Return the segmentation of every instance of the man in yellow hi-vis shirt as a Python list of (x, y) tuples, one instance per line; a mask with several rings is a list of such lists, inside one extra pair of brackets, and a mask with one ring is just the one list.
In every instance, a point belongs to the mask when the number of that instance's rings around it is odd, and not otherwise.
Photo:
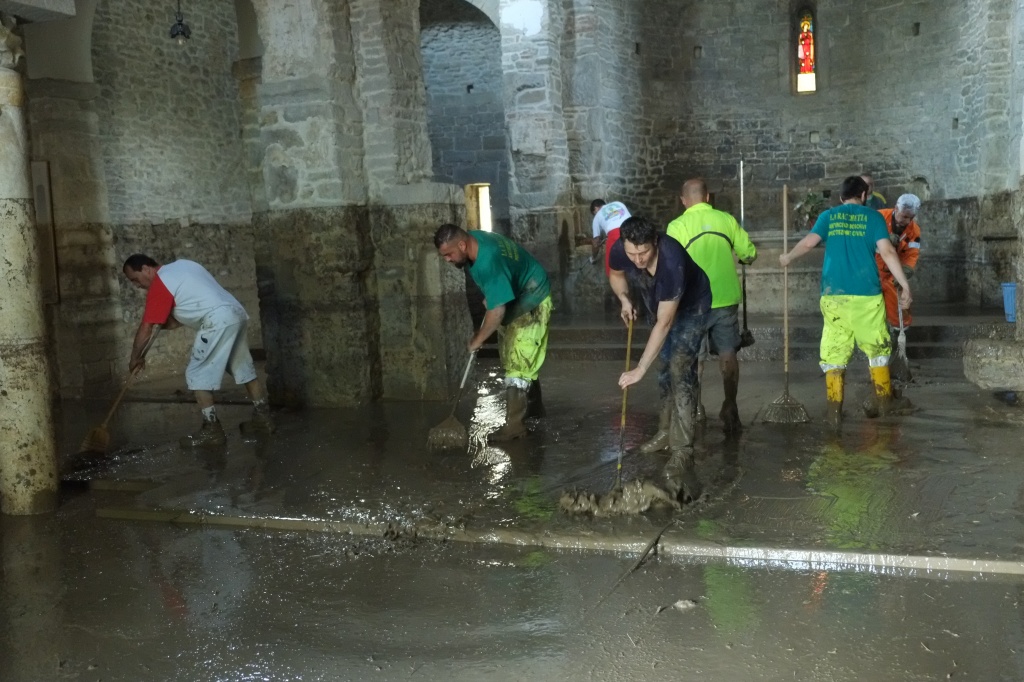
[(756, 250), (747, 233), (730, 214), (715, 209), (708, 203), (709, 197), (707, 186), (703, 178), (689, 179), (682, 186), (680, 199), (685, 209), (684, 213), (668, 225), (667, 233), (678, 241), (707, 275), (712, 288), (712, 309), (708, 320), (708, 353), (718, 355), (723, 378), (725, 397), (720, 414), (726, 432), (738, 431), (740, 423), (736, 401), (739, 377), (737, 354), (740, 344), (738, 310), (742, 297), (740, 281), (737, 275), (734, 253), (743, 264), (750, 264), (756, 257)]

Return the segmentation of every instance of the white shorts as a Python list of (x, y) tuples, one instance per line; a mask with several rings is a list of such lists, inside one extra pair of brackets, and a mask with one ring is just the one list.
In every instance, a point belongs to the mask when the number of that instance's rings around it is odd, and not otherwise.
[(223, 306), (212, 311), (205, 317), (195, 337), (190, 360), (185, 373), (188, 390), (214, 391), (220, 389), (225, 371), (229, 373), (237, 384), (244, 384), (258, 378), (248, 346), (246, 330), (248, 317), (243, 308), (232, 306)]

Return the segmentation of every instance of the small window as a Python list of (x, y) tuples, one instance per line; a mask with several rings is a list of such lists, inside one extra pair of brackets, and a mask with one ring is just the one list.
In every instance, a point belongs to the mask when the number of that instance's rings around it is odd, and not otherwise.
[(813, 15), (810, 9), (803, 9), (798, 14), (797, 59), (797, 93), (812, 93), (816, 91), (816, 75), (817, 57), (815, 27)]

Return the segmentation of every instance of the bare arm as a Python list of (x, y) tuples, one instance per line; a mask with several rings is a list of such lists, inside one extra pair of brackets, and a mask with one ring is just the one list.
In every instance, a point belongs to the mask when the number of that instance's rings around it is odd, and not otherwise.
[(142, 351), (148, 343), (154, 332), (156, 325), (144, 322), (141, 322), (136, 332), (134, 340), (128, 369), (132, 372), (141, 371), (145, 366), (145, 359)]
[(502, 305), (487, 311), (480, 328), (469, 341), (468, 348), (470, 352), (478, 350), (484, 343), (500, 326), (506, 311), (506, 306)]
[(877, 241), (876, 246), (877, 250), (883, 261), (889, 269), (897, 283), (901, 287), (900, 296), (900, 304), (902, 308), (906, 309), (910, 306), (912, 299), (908, 281), (904, 273), (900, 262), (899, 257), (889, 239), (885, 238)]
[(679, 301), (661, 301), (658, 307), (657, 320), (650, 334), (644, 351), (635, 369), (624, 373), (620, 376), (619, 385), (623, 389), (640, 381), (648, 369), (658, 356), (671, 328), (678, 309)]
[(782, 267), (786, 267), (795, 260), (801, 257), (815, 248), (821, 242), (821, 238), (818, 234), (811, 232), (802, 239), (786, 254), (781, 254), (779, 258)]
[(600, 250), (601, 244), (603, 240), (599, 237), (593, 237), (592, 240), (592, 249), (591, 262), (594, 262), (596, 259)]

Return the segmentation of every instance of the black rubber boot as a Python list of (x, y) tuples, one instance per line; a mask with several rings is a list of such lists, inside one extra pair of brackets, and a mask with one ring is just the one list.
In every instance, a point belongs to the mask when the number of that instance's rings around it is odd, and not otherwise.
[(528, 399), (526, 390), (511, 386), (506, 389), (506, 401), (507, 405), (506, 420), (504, 425), (488, 437), (489, 442), (507, 442), (518, 438), (529, 433), (523, 421), (526, 416)]
[(682, 504), (688, 504), (697, 500), (703, 491), (699, 480), (696, 475), (693, 452), (692, 448), (677, 448), (673, 446), (671, 450), (671, 455), (661, 474), (661, 486), (668, 494), (672, 500)]
[(265, 403), (254, 407), (252, 418), (250, 420), (243, 422), (239, 425), (240, 431), (243, 436), (265, 436), (272, 435), (276, 430), (276, 425), (271, 415), (269, 405)]
[(652, 438), (639, 446), (639, 452), (645, 454), (651, 454), (661, 451), (668, 447), (669, 443), (669, 432), (673, 407), (672, 402), (668, 399), (664, 399), (661, 412), (659, 416), (659, 421), (658, 430)]
[(727, 400), (723, 402), (720, 414), (723, 424), (723, 431), (728, 434), (732, 434), (737, 433), (742, 430), (742, 425), (739, 417), (738, 408), (736, 402)]
[(662, 479), (665, 489), (677, 501), (684, 504), (692, 502), (701, 495), (701, 487), (695, 473), (694, 458), (694, 444), (696, 428), (696, 403), (687, 391), (677, 390), (672, 403), (673, 411), (669, 434), (671, 455), (662, 472)]
[(531, 382), (530, 386), (527, 392), (527, 408), (526, 417), (542, 418), (546, 417), (546, 410), (543, 404), (540, 381), (539, 379)]
[(678, 391), (671, 404), (672, 409), (671, 420), (669, 431), (669, 444), (673, 453), (683, 450), (692, 452), (696, 430), (696, 405), (692, 398), (684, 391)]
[(216, 420), (210, 421), (204, 420), (201, 428), (197, 433), (185, 436), (179, 440), (179, 444), (184, 448), (218, 447), (226, 444), (226, 436), (220, 422)]

